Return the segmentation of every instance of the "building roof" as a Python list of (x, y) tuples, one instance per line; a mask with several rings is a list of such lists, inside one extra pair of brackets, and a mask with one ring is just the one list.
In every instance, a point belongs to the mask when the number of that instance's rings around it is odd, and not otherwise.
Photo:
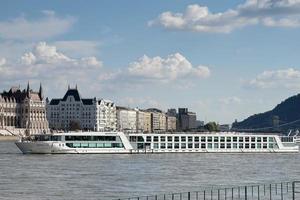
[(82, 99), (83, 104), (86, 105), (93, 105), (94, 99)]
[(50, 101), (50, 105), (58, 105), (60, 101), (66, 101), (69, 96), (74, 96), (72, 97), (76, 100), (74, 101), (83, 101), (81, 102), (85, 105), (93, 105), (94, 100), (93, 98), (87, 99), (82, 99), (77, 88), (73, 89), (71, 89), (69, 88), (66, 93), (62, 99), (53, 99)]
[(68, 96), (73, 96), (75, 100), (76, 101), (80, 101), (81, 99), (80, 95), (77, 89), (68, 89), (62, 100), (62, 101), (66, 101), (66, 100)]

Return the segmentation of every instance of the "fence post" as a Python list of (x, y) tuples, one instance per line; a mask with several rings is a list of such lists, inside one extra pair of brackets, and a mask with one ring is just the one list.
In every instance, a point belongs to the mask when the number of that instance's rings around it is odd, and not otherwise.
[(258, 184), (258, 200), (260, 200), (260, 186)]
[(190, 200), (190, 192), (188, 192), (188, 200)]
[(293, 192), (292, 196), (292, 200), (295, 200), (295, 182), (293, 180), (292, 185), (292, 194)]
[(218, 200), (220, 200), (220, 190), (218, 188)]
[(269, 190), (270, 194), (270, 200), (272, 200), (272, 184), (270, 184), (270, 189), (269, 187), (270, 192)]
[(281, 200), (283, 200), (283, 183), (281, 183)]
[(204, 200), (206, 200), (206, 191), (204, 189)]
[(245, 186), (245, 200), (247, 200), (247, 186)]

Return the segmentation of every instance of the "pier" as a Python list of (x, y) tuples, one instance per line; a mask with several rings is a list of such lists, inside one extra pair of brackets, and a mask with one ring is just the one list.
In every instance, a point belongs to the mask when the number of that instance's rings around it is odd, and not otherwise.
[(181, 192), (162, 194), (149, 195), (115, 199), (116, 200), (300, 200), (300, 181), (292, 181), (288, 182), (268, 183), (252, 184), (240, 186), (217, 186), (206, 188), (201, 189), (197, 191)]

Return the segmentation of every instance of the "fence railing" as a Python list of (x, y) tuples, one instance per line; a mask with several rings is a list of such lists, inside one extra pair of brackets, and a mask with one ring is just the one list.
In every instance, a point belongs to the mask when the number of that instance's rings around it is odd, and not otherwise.
[(293, 181), (289, 182), (270, 183), (258, 184), (254, 184), (241, 186), (219, 187), (213, 187), (204, 189), (197, 191), (186, 192), (182, 192), (163, 194), (130, 197), (128, 198), (120, 198), (115, 200), (300, 200), (300, 181)]

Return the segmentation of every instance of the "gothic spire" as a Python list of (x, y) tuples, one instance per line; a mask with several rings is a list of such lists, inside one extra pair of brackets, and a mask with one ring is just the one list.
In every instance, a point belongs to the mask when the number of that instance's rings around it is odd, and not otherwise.
[(30, 85), (28, 80), (27, 88), (26, 93), (27, 91), (27, 97), (29, 97), (30, 89)]
[(40, 99), (43, 99), (43, 91), (42, 84), (40, 82), (39, 95)]

